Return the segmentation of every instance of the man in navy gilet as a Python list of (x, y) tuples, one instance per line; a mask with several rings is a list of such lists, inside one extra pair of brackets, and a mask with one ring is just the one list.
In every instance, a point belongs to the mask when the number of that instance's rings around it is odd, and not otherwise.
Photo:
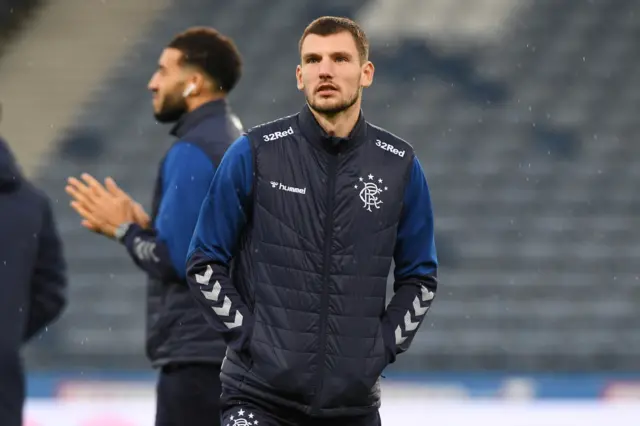
[(67, 190), (75, 200), (73, 206), (84, 218), (83, 224), (123, 243), (134, 262), (148, 274), (147, 354), (153, 366), (160, 369), (157, 391), (156, 426), (219, 426), (220, 368), (226, 349), (225, 343), (219, 333), (208, 325), (189, 291), (185, 278), (185, 260), (202, 202), (208, 191), (210, 183), (225, 151), (242, 132), (240, 121), (230, 110), (226, 98), (241, 76), (241, 58), (232, 40), (212, 29), (196, 27), (176, 36), (161, 53), (157, 70), (149, 82), (156, 120), (163, 123), (176, 122), (170, 133), (177, 138), (162, 160), (157, 177), (150, 224), (145, 212), (109, 178), (102, 184), (88, 174), (83, 175), (83, 181), (70, 177)]
[[(379, 425), (380, 388), (378, 379), (385, 368), (408, 349), (433, 300), (437, 285), (437, 262), (431, 201), (423, 170), (410, 144), (398, 137), (365, 121), (361, 108), (361, 91), (373, 82), (374, 67), (368, 60), (368, 41), (359, 25), (345, 18), (322, 17), (309, 24), (300, 41), (301, 62), (296, 71), (298, 88), (305, 93), (306, 104), (299, 113), (256, 127), (237, 140), (225, 154), (203, 206), (188, 253), (187, 281), (213, 328), (222, 333), (229, 347), (221, 370), (223, 424), (268, 426), (337, 425), (364, 426)], [(395, 263), (394, 297), (386, 304), (387, 278), (393, 259)]]

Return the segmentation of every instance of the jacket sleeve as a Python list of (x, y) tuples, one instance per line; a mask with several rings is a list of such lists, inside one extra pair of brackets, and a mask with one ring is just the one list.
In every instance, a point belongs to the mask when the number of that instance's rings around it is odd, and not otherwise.
[(174, 145), (168, 152), (162, 167), (162, 198), (154, 224), (154, 230), (145, 230), (135, 224), (130, 227), (123, 240), (129, 254), (135, 263), (150, 276), (165, 281), (184, 280), (186, 275), (185, 264), (188, 249), (202, 203), (206, 195), (215, 172), (215, 165), (198, 146), (182, 142)]
[(26, 342), (56, 320), (63, 311), (66, 305), (67, 299), (66, 293), (67, 289), (66, 264), (64, 259), (62, 242), (57, 231), (49, 201), (45, 196), (42, 226), (38, 235), (38, 244), (37, 257), (30, 285), (30, 302), (28, 319), (24, 341)]
[(226, 152), (213, 179), (207, 195), (203, 203), (190, 246), (187, 264), (187, 282), (207, 320), (216, 330), (222, 334), (228, 346), (239, 353), (245, 349), (254, 323), (251, 311), (235, 287), (230, 277), (230, 263), (236, 252), (242, 232), (247, 222), (248, 212), (250, 208), (253, 179), (253, 162), (250, 142), (246, 136), (242, 136), (232, 144)]
[(434, 221), (429, 188), (422, 168), (417, 157), (414, 157), (407, 186), (405, 190), (403, 211), (399, 225), (394, 255), (395, 268), (394, 273), (394, 294), (382, 319), (384, 335), (390, 358), (390, 362), (394, 362), (397, 354), (404, 352), (408, 349), (435, 296), (437, 285), (437, 269), (438, 265), (434, 234)]

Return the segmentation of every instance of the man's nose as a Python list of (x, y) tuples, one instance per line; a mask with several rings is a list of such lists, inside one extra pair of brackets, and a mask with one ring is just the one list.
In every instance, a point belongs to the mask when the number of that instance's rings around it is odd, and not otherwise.
[(328, 78), (333, 76), (333, 62), (328, 59), (323, 59), (320, 64), (319, 71), (320, 77), (324, 78)]
[(155, 75), (153, 76), (152, 76), (148, 82), (147, 88), (151, 91), (155, 91), (156, 90), (158, 86), (157, 84)]

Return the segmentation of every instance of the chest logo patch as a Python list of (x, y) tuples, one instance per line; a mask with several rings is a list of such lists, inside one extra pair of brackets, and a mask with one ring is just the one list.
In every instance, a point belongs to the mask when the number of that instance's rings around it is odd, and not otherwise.
[(277, 189), (283, 191), (296, 193), (305, 195), (307, 187), (303, 188), (299, 188), (285, 185), (279, 182), (275, 181), (270, 181), (270, 183), (273, 189)]
[(371, 212), (372, 208), (379, 209), (383, 202), (380, 197), (383, 192), (388, 190), (388, 186), (384, 186), (383, 178), (376, 179), (371, 173), (366, 177), (360, 177), (359, 182), (354, 185), (354, 188), (358, 191), (360, 199), (363, 203), (363, 208)]

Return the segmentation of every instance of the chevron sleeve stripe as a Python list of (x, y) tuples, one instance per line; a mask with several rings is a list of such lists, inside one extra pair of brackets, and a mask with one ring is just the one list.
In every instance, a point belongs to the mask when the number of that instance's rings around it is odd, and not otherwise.
[(125, 235), (122, 242), (126, 247), (129, 254), (135, 264), (152, 277), (163, 280), (173, 280), (179, 277), (172, 262), (169, 250), (166, 244), (160, 240), (153, 230), (142, 229), (138, 224), (132, 224)]
[(245, 349), (253, 326), (253, 315), (232, 279), (229, 272), (231, 262), (238, 247), (240, 238), (247, 221), (247, 212), (250, 207), (253, 173), (253, 161), (251, 147), (246, 137), (241, 137), (229, 147), (222, 159), (202, 205), (187, 257), (187, 282), (192, 293), (201, 307), (206, 319), (216, 330), (222, 334), (228, 346), (237, 352)]
[[(252, 314), (231, 282), (227, 269), (224, 265), (213, 263), (200, 253), (196, 253), (190, 258), (188, 279), (196, 300), (202, 309), (209, 324), (221, 334), (229, 347), (238, 352), (246, 349), (252, 326)], [(197, 288), (192, 285), (191, 279), (195, 281)]]
[(435, 297), (437, 286), (437, 269), (438, 265), (434, 237), (434, 224), (430, 194), (425, 176), (417, 157), (414, 157), (405, 191), (403, 210), (398, 229), (396, 245), (394, 253), (395, 271), (394, 295), (387, 308), (382, 320), (385, 339), (391, 362), (395, 361), (396, 355), (407, 350), (424, 319)]
[(396, 346), (400, 348), (400, 352), (408, 349), (408, 345), (404, 345), (407, 339), (413, 336), (424, 318), (435, 296), (436, 295), (424, 285), (420, 285), (420, 293), (414, 296), (411, 308), (407, 310), (402, 318), (403, 320), (395, 327), (394, 334), (394, 341)]

